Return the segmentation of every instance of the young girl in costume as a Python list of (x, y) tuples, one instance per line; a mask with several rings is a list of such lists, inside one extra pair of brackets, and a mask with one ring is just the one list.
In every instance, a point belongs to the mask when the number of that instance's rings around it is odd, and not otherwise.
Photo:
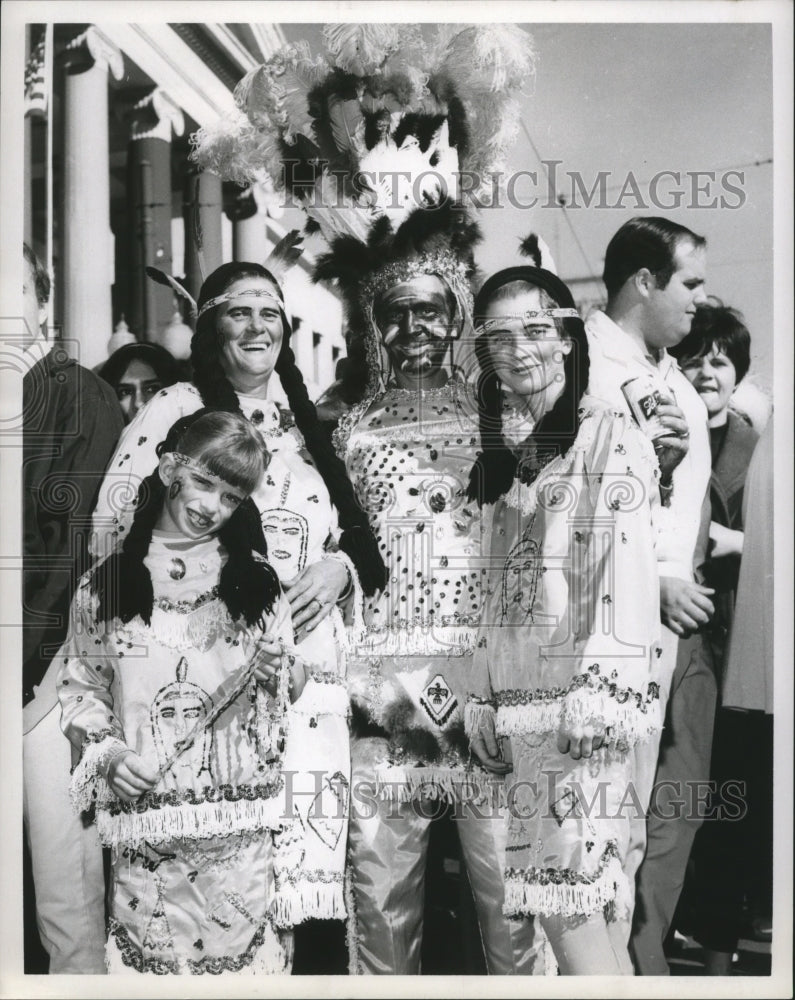
[(283, 757), (288, 706), (305, 684), (304, 663), (283, 651), (292, 638), (289, 605), (267, 560), (259, 517), (250, 499), (270, 460), (260, 434), (240, 415), (203, 411), (176, 422), (161, 448), (158, 466), (140, 487), (134, 520), (122, 547), (82, 579), (73, 603), (70, 640), (63, 646), (59, 683), (63, 730), (81, 754), (70, 788), (77, 809), (95, 808), (101, 841), (112, 848), (112, 882), (107, 962), (109, 971), (169, 973), (290, 972), (292, 940), (275, 926), (274, 839), (285, 824)]
[(513, 267), (489, 278), (475, 302), (482, 373), (480, 388), (483, 451), (472, 472), (470, 492), (494, 507), (488, 583), (466, 721), (474, 752), (488, 770), (509, 775), (506, 914), (539, 916), (563, 974), (632, 973), (627, 950), (633, 879), (625, 864), (634, 824), (644, 823), (643, 812), (633, 809), (634, 746), (660, 727), (656, 677), (656, 640), (659, 624), (658, 585), (654, 546), (653, 508), (658, 498), (658, 469), (651, 443), (629, 419), (585, 395), (589, 369), (586, 336), (568, 289), (554, 274), (540, 267)]

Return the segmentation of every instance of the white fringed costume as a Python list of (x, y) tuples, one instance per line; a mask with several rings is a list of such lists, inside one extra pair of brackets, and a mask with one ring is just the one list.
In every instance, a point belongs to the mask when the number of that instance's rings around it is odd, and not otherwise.
[[(290, 970), (291, 941), (276, 926), (275, 846), (285, 821), (283, 743), (288, 724), (286, 683), (272, 699), (247, 669), (253, 633), (231, 619), (216, 590), (226, 553), (215, 539), (195, 543), (175, 534), (155, 531), (145, 563), (152, 578), (155, 601), (150, 626), (139, 617), (108, 630), (96, 620), (96, 599), (91, 593), (89, 576), (82, 579), (73, 604), (70, 638), (62, 649), (58, 685), (64, 732), (82, 753), (72, 777), (72, 801), (81, 812), (94, 807), (100, 839), (112, 849), (111, 915), (107, 957), (110, 972), (193, 973), (239, 971), (281, 973)], [(128, 747), (160, 776), (154, 788), (130, 805), (116, 796), (105, 779), (109, 762)], [(289, 606), (282, 596), (265, 626), (285, 641), (291, 641)]]
[[(628, 417), (587, 396), (582, 399), (580, 432), (566, 456), (552, 460), (529, 488), (518, 481), (496, 506), (493, 522), (490, 572), (466, 718), (468, 734), (475, 736), (484, 723), (495, 725), (498, 737), (510, 737), (513, 762), (508, 791), (509, 816), (506, 913), (584, 917), (612, 904), (619, 919), (627, 919), (632, 893), (622, 869), (634, 823), (645, 823), (642, 808), (633, 795), (634, 747), (661, 729), (659, 694), (659, 595), (655, 555), (654, 511), (658, 496), (658, 465), (650, 443)], [(564, 721), (572, 726), (607, 727), (606, 747), (578, 761), (556, 749), (557, 728)]]
[[(289, 926), (310, 919), (342, 919), (345, 915), (343, 886), (349, 801), (350, 759), (345, 682), (346, 627), (338, 607), (296, 646), (299, 653), (313, 668), (313, 676), (293, 710), (293, 734), (284, 763), (290, 812), (299, 817), (299, 826), (277, 860), (276, 877), (279, 888), (280, 922)], [(281, 580), (290, 580), (307, 566), (327, 557), (344, 561), (353, 581), (353, 626), (360, 616), (361, 594), (355, 569), (344, 552), (334, 551), (337, 520), (324, 482), (304, 450), (301, 435), (293, 425), (291, 415), (272, 402), (238, 394), (242, 412), (261, 433), (272, 457), (262, 481), (252, 497), (261, 517), (270, 563)], [(131, 525), (138, 486), (157, 464), (156, 447), (175, 421), (202, 408), (200, 392), (190, 383), (179, 383), (161, 391), (126, 428), (103, 482), (93, 520), (97, 552), (100, 556), (118, 544)]]

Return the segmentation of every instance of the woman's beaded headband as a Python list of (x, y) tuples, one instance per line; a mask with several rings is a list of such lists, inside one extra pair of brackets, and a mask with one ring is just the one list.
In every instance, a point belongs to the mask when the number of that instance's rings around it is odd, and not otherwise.
[(267, 298), (278, 304), (280, 311), (283, 307), (281, 298), (276, 296), (269, 290), (257, 288), (252, 288), (229, 292), (229, 291), (206, 301), (201, 307), (198, 312), (198, 318), (210, 309), (226, 301), (246, 296), (250, 296), (260, 298)]

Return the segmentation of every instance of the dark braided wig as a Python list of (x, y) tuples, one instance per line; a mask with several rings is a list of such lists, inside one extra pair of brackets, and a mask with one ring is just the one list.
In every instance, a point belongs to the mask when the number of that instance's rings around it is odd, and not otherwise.
[[(481, 440), (483, 449), (470, 472), (467, 496), (481, 504), (494, 502), (509, 490), (517, 473), (518, 460), (515, 454), (507, 445), (502, 434), (502, 385), (489, 356), (487, 335), (477, 338), (476, 351), (481, 370), (478, 386)], [(571, 341), (572, 348), (563, 361), (564, 389), (552, 407), (541, 419), (533, 431), (532, 440), (536, 446), (542, 446), (548, 460), (557, 455), (565, 455), (573, 443), (579, 430), (579, 402), (587, 387), (589, 375), (589, 355), (583, 320), (574, 317), (555, 320), (563, 337)], [(537, 267), (519, 266), (499, 271), (486, 281), (477, 295), (474, 309), (476, 318), (483, 316), (489, 301), (502, 286), (518, 281), (540, 291), (543, 308), (555, 307), (575, 308), (570, 289), (552, 272)], [(523, 482), (531, 482), (540, 470), (536, 461), (523, 462), (518, 472)]]
[[(141, 484), (138, 494), (135, 517), (122, 546), (93, 570), (90, 589), (98, 598), (97, 620), (111, 625), (116, 618), (125, 624), (138, 615), (149, 626), (154, 600), (151, 576), (144, 562), (150, 547), (153, 531), (164, 505), (166, 492), (158, 467)], [(219, 594), (234, 621), (242, 618), (248, 626), (265, 625), (264, 616), (271, 613), (281, 590), (276, 573), (265, 560), (267, 552), (259, 514), (252, 500), (248, 497), (235, 511), (217, 535), (229, 555), (220, 575)], [(212, 457), (213, 444), (224, 443), (223, 471), (217, 467), (218, 459), (207, 462), (210, 469), (248, 493), (253, 489), (267, 466), (267, 453), (259, 434), (241, 417), (205, 409), (180, 419), (172, 427), (158, 450), (160, 454), (178, 450), (200, 461), (205, 458), (203, 444)], [(259, 464), (255, 459), (257, 446), (261, 449)], [(237, 466), (241, 471), (237, 476), (231, 471)]]
[[(342, 533), (339, 542), (340, 549), (349, 555), (358, 573), (364, 592), (369, 595), (384, 586), (388, 574), (367, 517), (357, 501), (343, 462), (338, 458), (309, 398), (303, 378), (289, 343), (291, 331), (283, 309), (283, 340), (275, 368), (306, 446), (325, 484), (337, 512)], [(192, 360), (195, 384), (206, 406), (240, 413), (240, 404), (232, 384), (221, 365), (221, 344), (215, 325), (216, 309), (211, 309), (199, 318), (192, 343)], [(206, 301), (223, 293), (232, 283), (246, 277), (264, 278), (273, 284), (279, 298), (283, 296), (278, 283), (268, 270), (259, 264), (247, 262), (232, 262), (219, 267), (204, 282), (198, 300), (199, 310)]]

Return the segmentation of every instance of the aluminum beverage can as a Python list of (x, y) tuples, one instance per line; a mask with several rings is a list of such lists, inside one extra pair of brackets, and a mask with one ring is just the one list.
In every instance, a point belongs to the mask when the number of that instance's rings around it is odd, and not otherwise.
[(674, 394), (670, 387), (661, 379), (650, 374), (631, 378), (620, 386), (632, 414), (645, 434), (653, 442), (662, 437), (671, 436), (671, 431), (663, 425), (657, 413), (660, 404), (666, 402), (675, 402)]

